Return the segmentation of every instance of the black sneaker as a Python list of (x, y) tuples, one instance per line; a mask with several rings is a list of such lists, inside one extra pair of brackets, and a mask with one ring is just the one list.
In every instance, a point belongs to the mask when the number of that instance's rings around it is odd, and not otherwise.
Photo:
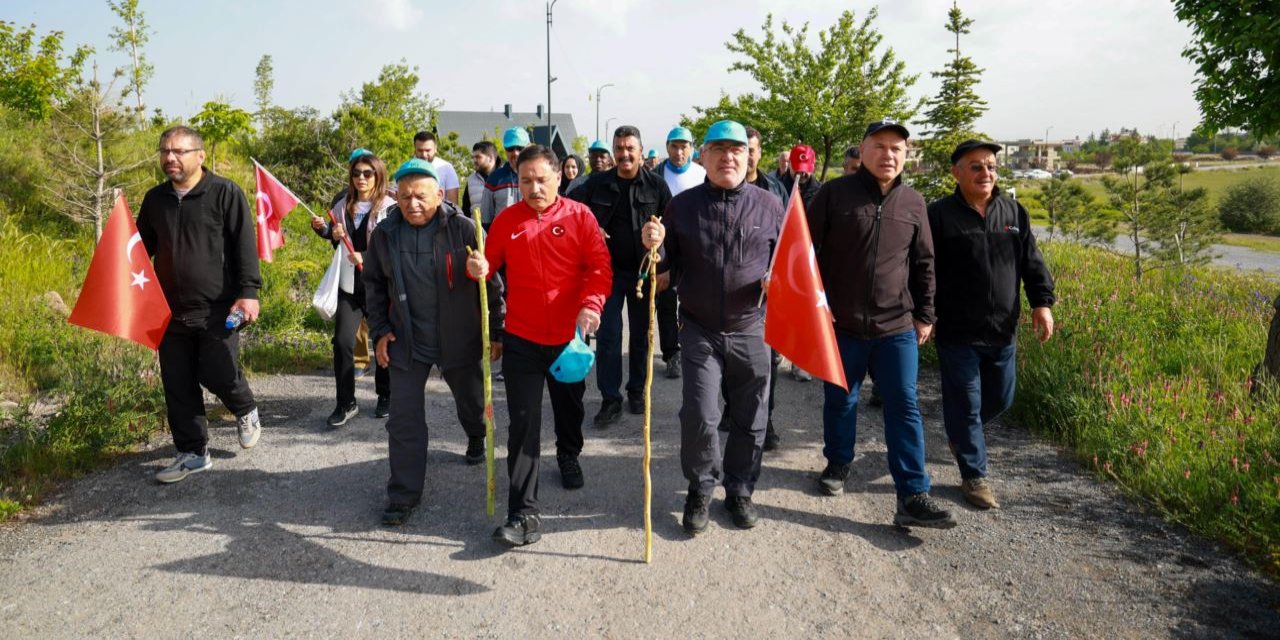
[(381, 517), (381, 522), (383, 526), (399, 526), (404, 524), (410, 517), (414, 509), (414, 505), (392, 503), (387, 506)]
[(913, 526), (946, 529), (952, 528), (957, 524), (951, 512), (945, 509), (927, 493), (919, 493), (898, 501), (894, 524), (904, 528)]
[(765, 438), (763, 445), (763, 451), (775, 451), (780, 445), (781, 440), (777, 433), (771, 420), (769, 420), (767, 426)]
[(630, 413), (637, 415), (642, 415), (644, 412), (644, 399), (643, 395), (634, 395), (628, 394), (628, 406)]
[(379, 396), (376, 404), (375, 413), (375, 418), (385, 418), (389, 416), (390, 412), (390, 396)]
[(840, 465), (829, 462), (821, 474), (818, 482), (820, 490), (825, 494), (831, 496), (837, 496), (843, 494), (845, 487), (845, 483), (851, 470), (851, 464), (846, 464)]
[(465, 462), (469, 465), (476, 465), (485, 461), (486, 457), (485, 437), (468, 437), (468, 445), (465, 454)]
[(566, 489), (576, 489), (584, 487), (584, 475), (577, 456), (565, 456), (557, 456), (557, 460), (561, 476), (562, 484)]
[(593, 420), (593, 425), (597, 428), (605, 428), (620, 421), (622, 413), (621, 400), (616, 400), (604, 399), (600, 409)]
[(710, 496), (691, 491), (686, 499), (682, 524), (685, 531), (692, 535), (696, 535), (705, 531), (709, 522), (709, 510)]
[(682, 367), (680, 355), (675, 355), (666, 361), (665, 377), (669, 379), (678, 379), (682, 377)]
[(513, 546), (523, 546), (537, 542), (541, 538), (540, 527), (540, 517), (536, 514), (510, 516), (505, 524), (497, 528), (492, 535), (494, 540)]
[(749, 529), (754, 527), (758, 524), (759, 518), (757, 511), (750, 496), (728, 496), (725, 501), (725, 507), (730, 514), (735, 525), (740, 528), (745, 529)]
[(345, 407), (340, 405), (336, 407), (326, 421), (330, 427), (336, 427), (344, 425), (358, 414), (358, 405), (354, 402)]

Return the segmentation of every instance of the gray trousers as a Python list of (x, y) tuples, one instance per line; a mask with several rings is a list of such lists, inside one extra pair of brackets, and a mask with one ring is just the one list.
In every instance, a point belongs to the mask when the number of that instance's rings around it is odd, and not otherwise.
[[(408, 369), (396, 369), (391, 376), (391, 397), (390, 414), (385, 426), (388, 433), (390, 476), (387, 485), (388, 501), (393, 504), (416, 505), (420, 501), (424, 486), (427, 456), (428, 430), (425, 418), (425, 385), (433, 365), (414, 360)], [(478, 362), (441, 371), (454, 399), (458, 418), (468, 438), (484, 437), (482, 370)]]
[[(760, 473), (762, 452), (767, 422), (767, 394), (770, 377), (770, 352), (763, 340), (763, 323), (745, 333), (725, 334), (705, 330), (686, 318), (680, 333), (681, 354), (683, 370), (683, 404), (679, 414), (681, 425), (681, 463), (690, 491), (710, 496), (718, 483), (723, 484), (727, 496), (751, 496)], [(722, 387), (726, 394), (726, 409), (729, 413), (727, 441), (721, 460), (718, 427), (721, 421), (720, 397)]]

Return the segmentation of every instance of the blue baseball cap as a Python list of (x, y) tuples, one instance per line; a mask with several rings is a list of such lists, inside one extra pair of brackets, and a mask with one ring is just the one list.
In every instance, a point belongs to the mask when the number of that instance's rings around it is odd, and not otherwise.
[(425, 160), (416, 157), (408, 160), (401, 165), (396, 171), (393, 176), (393, 180), (398, 182), (402, 178), (409, 175), (419, 174), (428, 176), (439, 181), (439, 177), (431, 163)]
[(611, 149), (607, 146), (600, 140), (596, 139), (598, 140), (593, 141), (588, 150), (590, 152), (598, 152), (611, 153)]
[(692, 144), (695, 141), (693, 135), (690, 129), (681, 126), (677, 126), (668, 133), (666, 140), (667, 142), (678, 141), (685, 141)]
[(584, 381), (592, 367), (595, 359), (595, 354), (587, 343), (582, 340), (581, 331), (575, 331), (575, 336), (566, 346), (550, 367), (550, 371), (556, 380), (563, 383), (576, 383)]
[(648, 158), (657, 158), (657, 154), (656, 150), (651, 148), (646, 152), (645, 157)]
[(348, 160), (348, 164), (350, 164), (360, 157), (367, 155), (374, 155), (372, 152), (364, 148), (357, 148), (350, 153)]
[(506, 130), (503, 135), (503, 148), (508, 149), (517, 147), (522, 148), (530, 146), (530, 140), (527, 130), (521, 127), (513, 127)]
[(723, 120), (712, 124), (704, 138), (704, 143), (710, 143), (718, 141), (727, 141), (744, 145), (748, 145), (748, 137), (744, 126), (737, 122), (729, 120)]

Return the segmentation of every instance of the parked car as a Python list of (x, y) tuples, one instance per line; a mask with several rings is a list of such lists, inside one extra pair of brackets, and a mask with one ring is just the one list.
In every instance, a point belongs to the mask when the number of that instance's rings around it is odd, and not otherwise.
[(1074, 176), (1074, 172), (1068, 169), (1061, 169), (1056, 172), (1055, 176), (1061, 178), (1068, 178)]
[(1042, 169), (1032, 169), (1026, 172), (1026, 178), (1037, 180), (1049, 179), (1053, 177), (1051, 173)]

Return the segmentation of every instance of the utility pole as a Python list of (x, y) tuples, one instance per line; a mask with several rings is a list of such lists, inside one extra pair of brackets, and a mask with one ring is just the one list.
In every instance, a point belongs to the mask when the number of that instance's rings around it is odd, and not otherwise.
[(600, 139), (600, 107), (602, 90), (605, 88), (615, 86), (611, 83), (608, 83), (598, 87), (596, 94), (596, 116), (595, 139)]
[(552, 132), (551, 125), (552, 116), (551, 93), (551, 85), (556, 79), (551, 74), (550, 45), (550, 33), (553, 20), (552, 18), (554, 5), (559, 0), (552, 0), (547, 3), (546, 16), (547, 20), (546, 35), (547, 65), (547, 118), (546, 120), (548, 136), (548, 146), (551, 145)]

